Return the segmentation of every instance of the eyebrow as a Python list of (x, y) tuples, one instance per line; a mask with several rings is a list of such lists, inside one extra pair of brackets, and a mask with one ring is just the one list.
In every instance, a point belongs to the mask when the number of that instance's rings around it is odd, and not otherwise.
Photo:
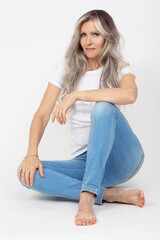
[[(96, 29), (95, 31), (89, 32), (91, 33), (98, 32)], [(86, 33), (83, 31), (79, 32), (82, 33)]]

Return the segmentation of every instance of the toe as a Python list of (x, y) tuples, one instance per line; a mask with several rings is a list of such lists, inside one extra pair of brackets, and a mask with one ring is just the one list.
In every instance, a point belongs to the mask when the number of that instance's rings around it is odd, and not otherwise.
[(146, 199), (145, 199), (143, 191), (142, 190), (140, 191), (138, 196), (139, 196), (140, 207), (143, 207), (145, 204)]
[(76, 219), (75, 224), (79, 226), (82, 225), (81, 222), (81, 220), (77, 220)]
[(143, 204), (139, 202), (137, 205), (140, 207), (143, 207)]
[(82, 225), (86, 225), (86, 220), (84, 218), (82, 221)]
[(93, 224), (95, 224), (95, 221), (93, 217), (90, 221), (91, 226)]
[(88, 221), (85, 222), (87, 223), (85, 224), (90, 225), (90, 222)]
[(77, 222), (78, 222), (78, 225), (82, 225), (82, 222), (80, 218)]
[(75, 224), (80, 226), (81, 224), (82, 226), (82, 222), (79, 216), (77, 214), (75, 217)]
[(142, 190), (139, 192), (139, 197), (142, 198), (144, 198), (144, 194)]
[(144, 206), (143, 201), (142, 199), (140, 202), (139, 200), (139, 206), (142, 207)]

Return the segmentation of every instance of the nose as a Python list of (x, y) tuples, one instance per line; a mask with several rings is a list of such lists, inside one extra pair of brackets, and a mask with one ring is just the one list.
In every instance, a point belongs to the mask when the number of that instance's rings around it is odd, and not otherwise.
[(92, 44), (92, 40), (91, 36), (87, 36), (86, 39), (86, 45), (88, 45)]

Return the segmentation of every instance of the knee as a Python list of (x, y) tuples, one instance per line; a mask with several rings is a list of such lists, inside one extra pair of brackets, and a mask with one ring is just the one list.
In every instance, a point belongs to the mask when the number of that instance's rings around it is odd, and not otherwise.
[(95, 115), (102, 116), (115, 114), (116, 106), (114, 104), (104, 101), (105, 102), (101, 101), (103, 102), (96, 102), (94, 105), (91, 116)]
[[(19, 179), (19, 173), (18, 175), (20, 164), (17, 169), (17, 176), (19, 181), (22, 185), (23, 186), (29, 189), (34, 189), (34, 191), (39, 184), (39, 182), (40, 182), (42, 177), (40, 176), (39, 171), (40, 170), (36, 169), (34, 174), (33, 181), (33, 185), (31, 185), (27, 186), (27, 185), (23, 183), (21, 175)], [(30, 178), (29, 181), (30, 183)]]
[[(144, 151), (139, 159), (139, 161), (137, 165), (135, 165), (135, 168), (133, 172), (129, 177), (128, 180), (135, 176), (141, 168), (143, 164), (145, 156), (144, 153)], [(138, 157), (137, 158), (138, 160)]]

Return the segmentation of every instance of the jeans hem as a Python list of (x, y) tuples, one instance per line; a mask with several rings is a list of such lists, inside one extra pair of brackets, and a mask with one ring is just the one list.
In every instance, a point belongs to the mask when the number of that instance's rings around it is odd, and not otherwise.
[(96, 198), (95, 199), (95, 204), (102, 205), (104, 204), (103, 198), (105, 190), (105, 187), (101, 187), (100, 191)]
[(97, 197), (99, 191), (98, 187), (97, 189), (86, 186), (81, 188), (81, 192), (84, 191), (88, 191), (93, 193), (96, 194)]
[(89, 187), (84, 187), (81, 189), (81, 193), (83, 191), (88, 191), (93, 193), (96, 194), (95, 200), (95, 204), (101, 205), (105, 202), (101, 199), (103, 199), (103, 196), (105, 191), (105, 187), (101, 187), (99, 191)]

